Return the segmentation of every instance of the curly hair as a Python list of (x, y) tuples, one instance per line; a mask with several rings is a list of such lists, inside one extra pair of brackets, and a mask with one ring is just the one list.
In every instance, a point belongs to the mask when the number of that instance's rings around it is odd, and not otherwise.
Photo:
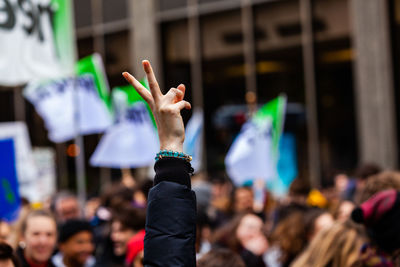
[(280, 249), (282, 253), (279, 260), (286, 265), (286, 264), (291, 262), (305, 247), (307, 243), (307, 233), (305, 220), (305, 216), (304, 212), (294, 212), (279, 223), (271, 235), (271, 240), (272, 244), (277, 245)]
[(291, 267), (323, 267), (327, 266), (336, 267), (351, 267), (358, 259), (361, 247), (366, 240), (364, 229), (349, 220), (344, 222), (339, 222), (328, 228), (321, 231), (313, 240), (304, 252), (300, 254), (298, 258), (292, 263)]
[(386, 190), (389, 189), (394, 189), (398, 191), (400, 191), (400, 172), (390, 171), (385, 171), (376, 175), (370, 176), (367, 180), (364, 188), (360, 195), (359, 199), (357, 201), (359, 204), (364, 202), (374, 195), (380, 191)]

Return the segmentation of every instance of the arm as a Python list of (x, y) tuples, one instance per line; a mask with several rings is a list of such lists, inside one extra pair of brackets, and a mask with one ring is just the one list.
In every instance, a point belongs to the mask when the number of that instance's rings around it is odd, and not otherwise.
[[(182, 159), (164, 158), (157, 161), (155, 165), (156, 175), (154, 181), (154, 186), (149, 193), (146, 224), (146, 234), (144, 242), (144, 266), (196, 266), (195, 252), (196, 204), (195, 193), (191, 190), (190, 173), (193, 171), (189, 163)], [(124, 73), (124, 77), (130, 82), (149, 105), (154, 115), (157, 126), (161, 150), (166, 149), (181, 152), (183, 151), (184, 127), (180, 111), (184, 108), (190, 108), (190, 104), (183, 100), (185, 89), (185, 85), (180, 85), (176, 88), (171, 88), (165, 96), (161, 92), (150, 65), (148, 61), (143, 61), (143, 66), (149, 82), (150, 88), (150, 93), (130, 74)]]

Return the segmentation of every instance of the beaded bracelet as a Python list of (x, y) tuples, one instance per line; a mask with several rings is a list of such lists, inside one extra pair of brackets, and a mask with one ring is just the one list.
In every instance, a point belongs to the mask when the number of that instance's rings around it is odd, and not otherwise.
[(156, 154), (155, 160), (157, 161), (163, 158), (177, 158), (182, 159), (188, 162), (189, 162), (193, 159), (192, 158), (191, 156), (186, 154), (182, 152), (173, 151), (169, 150), (162, 150)]

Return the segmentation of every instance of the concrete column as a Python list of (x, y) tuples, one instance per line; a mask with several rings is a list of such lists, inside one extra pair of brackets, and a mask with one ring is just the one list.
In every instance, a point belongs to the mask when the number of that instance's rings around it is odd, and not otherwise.
[(158, 26), (155, 19), (156, 6), (154, 0), (131, 0), (133, 1), (128, 1), (130, 10), (130, 23), (131, 37), (129, 50), (131, 61), (131, 65), (137, 78), (141, 78), (145, 75), (140, 62), (144, 59), (148, 59), (152, 65), (159, 83), (162, 85), (162, 77), (161, 62), (159, 54), (160, 45), (159, 42)]
[(358, 125), (359, 154), (361, 162), (375, 162), (386, 168), (397, 168), (397, 148), (395, 110), (394, 89), (392, 59), (391, 49), (388, 4), (388, 0), (351, 0), (351, 12), (350, 16), (353, 20), (354, 33), (354, 37), (356, 89), (356, 101)]

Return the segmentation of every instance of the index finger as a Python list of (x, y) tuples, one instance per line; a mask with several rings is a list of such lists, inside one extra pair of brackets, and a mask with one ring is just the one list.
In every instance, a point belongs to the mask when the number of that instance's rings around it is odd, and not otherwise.
[(123, 75), (126, 80), (134, 87), (139, 94), (150, 106), (151, 107), (153, 103), (153, 98), (149, 91), (134, 77), (129, 73), (128, 72), (124, 72)]
[(150, 90), (155, 102), (157, 102), (160, 98), (162, 95), (162, 94), (157, 81), (150, 63), (148, 60), (143, 60), (142, 63), (143, 67), (147, 77), (149, 84)]

